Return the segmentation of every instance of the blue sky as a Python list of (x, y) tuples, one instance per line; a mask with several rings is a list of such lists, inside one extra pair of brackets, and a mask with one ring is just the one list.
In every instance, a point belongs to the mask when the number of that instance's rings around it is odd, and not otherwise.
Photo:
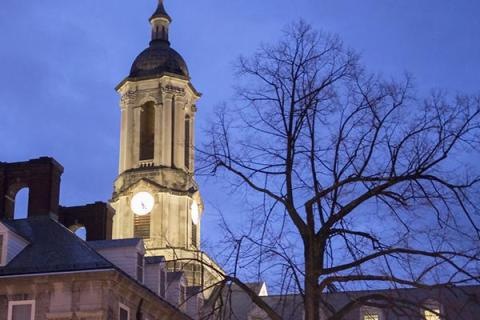
[[(65, 166), (60, 200), (64, 206), (109, 200), (117, 171), (119, 136), (119, 118), (118, 97), (113, 88), (127, 75), (134, 59), (148, 44), (150, 34), (148, 18), (156, 7), (156, 0), (41, 0), (3, 0), (0, 15), (0, 137), (0, 161), (20, 161), (45, 155), (54, 157)], [(263, 42), (274, 42), (280, 35), (280, 31), (287, 23), (303, 18), (317, 29), (339, 34), (346, 44), (359, 52), (365, 65), (372, 71), (388, 76), (396, 76), (406, 71), (413, 73), (420, 92), (426, 93), (431, 88), (445, 88), (455, 92), (480, 93), (480, 2), (475, 0), (295, 0), (207, 0), (203, 1), (165, 0), (167, 10), (174, 20), (171, 30), (171, 44), (187, 61), (194, 85), (204, 94), (198, 106), (197, 141), (202, 142), (202, 129), (208, 125), (214, 106), (232, 98), (233, 73), (232, 64), (239, 55), (249, 55)], [(211, 179), (199, 181), (206, 206), (203, 237), (213, 242), (217, 220), (216, 210), (220, 209), (232, 217), (239, 216), (244, 209), (240, 201), (225, 193), (220, 182)]]

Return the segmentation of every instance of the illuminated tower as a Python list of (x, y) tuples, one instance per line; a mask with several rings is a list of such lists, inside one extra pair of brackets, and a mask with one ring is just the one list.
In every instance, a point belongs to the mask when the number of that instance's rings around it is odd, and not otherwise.
[(187, 66), (183, 58), (169, 44), (169, 28), (172, 20), (165, 10), (162, 0), (160, 0), (157, 9), (150, 19), (152, 34), (150, 45), (135, 59), (128, 77), (119, 84), (116, 88), (121, 97), (121, 124), (119, 174), (115, 182), (114, 191), (110, 204), (116, 209), (113, 225), (113, 239), (122, 239), (135, 237), (144, 239), (147, 249), (147, 255), (165, 256), (171, 269), (184, 270), (191, 285), (204, 284), (212, 275), (197, 260), (203, 261), (207, 264), (213, 263), (205, 254), (200, 252), (200, 231), (203, 206), (198, 187), (194, 179), (194, 128), (196, 109), (196, 103), (200, 96), (191, 83)]

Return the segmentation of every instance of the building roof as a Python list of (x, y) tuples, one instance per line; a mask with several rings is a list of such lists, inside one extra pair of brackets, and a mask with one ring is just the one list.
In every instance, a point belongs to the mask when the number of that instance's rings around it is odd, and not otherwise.
[(131, 247), (135, 247), (143, 240), (139, 238), (132, 238), (130, 239), (123, 239), (107, 240), (91, 241), (87, 242), (89, 246), (97, 250), (101, 249), (114, 248)]
[(130, 71), (129, 78), (151, 78), (160, 76), (166, 74), (171, 74), (189, 78), (189, 73), (186, 62), (180, 54), (171, 47), (169, 41), (159, 40), (152, 40), (149, 47), (139, 54), (133, 63)]
[[(339, 310), (351, 301), (363, 296), (374, 294), (378, 294), (389, 297), (396, 298), (413, 303), (407, 311), (415, 315), (420, 311), (419, 307), (428, 301), (434, 301), (440, 304), (448, 316), (457, 319), (473, 319), (473, 315), (479, 314), (480, 310), (480, 286), (461, 286), (455, 287), (413, 288), (376, 290), (364, 291), (345, 291), (333, 293), (324, 293), (323, 298), (326, 305), (322, 305), (322, 312), (326, 313), (328, 318), (329, 314), (327, 306), (333, 310)], [(235, 319), (242, 320), (247, 320), (256, 315), (262, 315), (263, 311), (255, 305), (248, 295), (238, 287), (233, 286), (227, 289), (222, 295), (230, 295), (223, 300), (228, 302), (226, 306)], [(298, 294), (288, 294), (284, 295), (273, 295), (260, 297), (285, 320), (291, 320), (302, 319), (304, 315), (304, 302), (302, 296)], [(345, 320), (358, 319), (359, 307), (343, 317)], [(407, 319), (394, 314), (388, 308), (384, 310), (386, 319)]]
[(177, 307), (164, 299), (145, 285), (139, 282), (124, 271), (110, 262), (95, 250), (101, 247), (106, 248), (121, 246), (137, 245), (143, 239), (128, 239), (86, 242), (78, 237), (68, 229), (48, 216), (39, 216), (16, 220), (1, 220), (0, 222), (10, 230), (30, 242), (19, 254), (4, 267), (0, 267), (0, 278), (4, 276), (17, 276), (37, 274), (69, 272), (77, 272), (97, 270), (115, 270), (150, 294), (170, 308), (179, 312), (183, 319), (192, 319)]
[(47, 216), (40, 216), (17, 220), (2, 220), (1, 222), (14, 232), (25, 239), (30, 243), (5, 267), (0, 267), (0, 276), (57, 272), (80, 271), (98, 269), (110, 269), (115, 267), (112, 264), (91, 248), (81, 239), (73, 235), (71, 231)]
[(182, 77), (183, 78), (189, 78), (189, 72), (185, 61), (179, 53), (170, 47), (170, 43), (168, 40), (168, 25), (171, 21), (170, 17), (167, 13), (163, 4), (163, 0), (159, 0), (158, 7), (150, 19), (151, 24), (155, 18), (164, 18), (168, 20), (166, 29), (163, 29), (163, 33), (159, 33), (158, 26), (152, 24), (153, 29), (152, 32), (152, 40), (148, 48), (147, 48), (137, 56), (132, 65), (128, 79), (136, 79), (153, 78), (168, 74)]
[(145, 257), (145, 263), (148, 264), (155, 264), (164, 263), (166, 260), (164, 256), (152, 256), (148, 257)]

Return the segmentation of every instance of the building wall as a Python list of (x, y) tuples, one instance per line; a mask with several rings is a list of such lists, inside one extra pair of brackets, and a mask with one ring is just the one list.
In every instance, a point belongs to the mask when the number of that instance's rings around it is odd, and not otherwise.
[(130, 309), (130, 320), (136, 320), (137, 309), (141, 311), (144, 318), (151, 320), (168, 319), (187, 319), (186, 315), (180, 312), (132, 280), (117, 271), (105, 271), (101, 272), (77, 273), (58, 275), (42, 275), (30, 277), (8, 278), (0, 278), (0, 320), (7, 320), (8, 306), (8, 301), (35, 300), (35, 320), (45, 320), (49, 319), (64, 320), (70, 319), (87, 320), (103, 320), (118, 319), (119, 303), (121, 303)]

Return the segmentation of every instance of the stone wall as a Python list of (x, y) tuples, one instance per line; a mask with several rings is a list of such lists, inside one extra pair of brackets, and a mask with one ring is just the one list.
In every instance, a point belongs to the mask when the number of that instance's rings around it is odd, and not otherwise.
[(156, 320), (168, 318), (173, 320), (188, 319), (188, 317), (128, 277), (115, 270), (105, 271), (70, 273), (19, 277), (15, 278), (0, 278), (0, 320), (7, 320), (8, 314), (8, 301), (35, 300), (35, 320), (48, 320), (52, 319), (61, 320), (109, 320), (118, 319), (119, 302), (130, 309), (130, 320), (137, 320), (137, 314), (142, 313), (143, 319)]

